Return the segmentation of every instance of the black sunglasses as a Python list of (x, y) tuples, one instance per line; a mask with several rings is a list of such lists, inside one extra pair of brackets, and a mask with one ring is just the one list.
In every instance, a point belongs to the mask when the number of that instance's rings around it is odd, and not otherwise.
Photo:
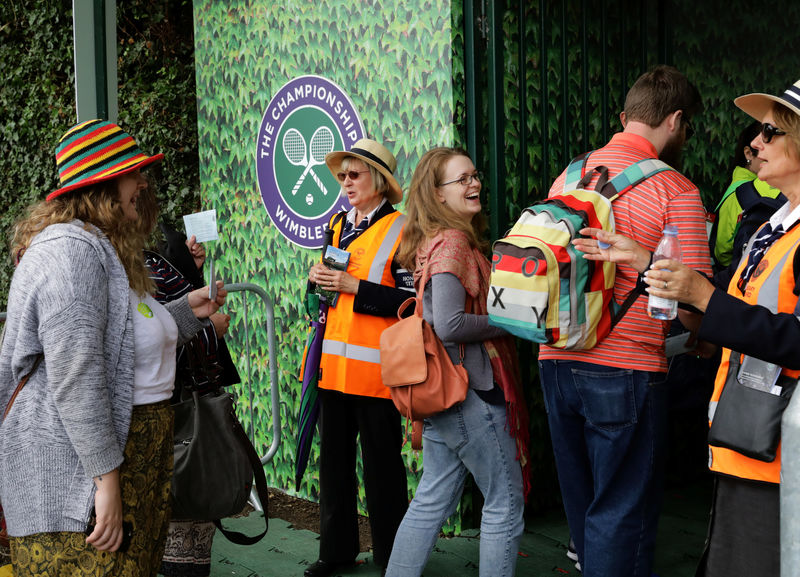
[(773, 125), (769, 123), (763, 123), (761, 129), (761, 133), (762, 139), (764, 143), (770, 143), (774, 136), (779, 136), (784, 135), (787, 133), (779, 129)]
[(340, 182), (344, 182), (347, 176), (353, 181), (358, 180), (360, 174), (369, 172), (368, 168), (367, 170), (359, 171), (352, 170), (345, 172), (337, 172), (337, 178)]

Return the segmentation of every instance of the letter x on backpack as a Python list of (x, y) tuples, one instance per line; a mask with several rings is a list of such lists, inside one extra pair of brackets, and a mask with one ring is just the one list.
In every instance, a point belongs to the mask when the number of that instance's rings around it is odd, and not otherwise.
[[(647, 159), (634, 163), (609, 181), (607, 167), (598, 166), (587, 172), (586, 168), (591, 152), (576, 157), (566, 169), (564, 193), (536, 203), (525, 209), (511, 230), (493, 245), (492, 271), (487, 305), (490, 324), (502, 328), (519, 337), (556, 348), (573, 349), (591, 349), (605, 337), (622, 317), (640, 293), (636, 289), (628, 294), (623, 304), (618, 306), (613, 297), (616, 267), (614, 263), (586, 260), (570, 241), (581, 236), (578, 231), (586, 227), (598, 228), (611, 232), (615, 230), (612, 201), (654, 174), (673, 169), (663, 162), (655, 159)], [(593, 190), (586, 189), (596, 171), (601, 175)]]

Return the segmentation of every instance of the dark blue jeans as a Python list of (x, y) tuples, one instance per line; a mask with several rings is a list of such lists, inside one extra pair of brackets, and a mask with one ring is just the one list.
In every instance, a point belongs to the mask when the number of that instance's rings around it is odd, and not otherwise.
[(616, 368), (582, 362), (540, 360), (540, 375), (562, 496), (569, 526), (585, 577), (650, 577), (663, 487), (663, 475), (666, 456), (667, 395), (663, 382), (666, 374)]

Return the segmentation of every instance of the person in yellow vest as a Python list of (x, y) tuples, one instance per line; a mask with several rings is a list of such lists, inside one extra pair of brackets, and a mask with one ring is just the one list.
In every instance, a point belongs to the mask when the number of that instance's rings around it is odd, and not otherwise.
[[(780, 574), (780, 522), (779, 489), (781, 478), (780, 426), (782, 413), (800, 375), (800, 326), (798, 296), (800, 289), (800, 126), (800, 80), (779, 96), (757, 93), (741, 96), (733, 102), (763, 126), (750, 145), (762, 161), (758, 177), (782, 191), (788, 201), (749, 239), (742, 261), (717, 274), (712, 281), (678, 262), (667, 259), (654, 263), (646, 275), (650, 295), (681, 301), (704, 313), (696, 333), (698, 338), (724, 347), (709, 408), (710, 469), (716, 474), (709, 538), (697, 575), (708, 577), (745, 577)], [(584, 239), (574, 244), (590, 259), (632, 263), (641, 273), (647, 269), (650, 255), (629, 238), (585, 228), (584, 233), (609, 243), (612, 248), (601, 250), (594, 239)]]
[(359, 436), (364, 472), (363, 478), (372, 535), (374, 563), (384, 569), (387, 565), (396, 531), (407, 509), (408, 497), (405, 466), (401, 454), (403, 442), (400, 417), (380, 376), (379, 340), (381, 332), (396, 321), (398, 306), (413, 294), (413, 279), (410, 273), (397, 264), (394, 257), (399, 245), (405, 217), (391, 206), (402, 201), (403, 191), (394, 176), (396, 160), (389, 150), (375, 140), (361, 139), (348, 151), (334, 151), (326, 156), (326, 165), (342, 184), (342, 191), (353, 208), (343, 216), (334, 216), (331, 221), (333, 232), (332, 246), (346, 252), (347, 270), (337, 270), (319, 262), (310, 269), (308, 282), (339, 295), (328, 310), (318, 382), (320, 403), (320, 558), (305, 570), (305, 577), (325, 577), (341, 566), (353, 563), (359, 551), (357, 517), (356, 437)]
[(756, 176), (762, 163), (758, 156), (758, 151), (749, 145), (761, 130), (761, 122), (753, 121), (739, 134), (733, 161), (732, 180), (715, 209), (709, 244), (716, 271), (726, 268), (733, 262), (738, 263), (746, 242), (759, 226), (765, 222), (787, 199), (778, 190)]

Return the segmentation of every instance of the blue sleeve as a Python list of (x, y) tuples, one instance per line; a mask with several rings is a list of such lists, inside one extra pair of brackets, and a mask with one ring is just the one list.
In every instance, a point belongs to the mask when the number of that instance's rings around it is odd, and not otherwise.
[[(791, 369), (800, 369), (800, 324), (800, 320), (792, 313), (773, 313), (763, 306), (748, 304), (717, 287), (710, 299), (698, 333), (698, 338)], [(797, 295), (800, 284), (800, 257), (797, 250), (793, 260), (795, 283), (794, 291)]]

